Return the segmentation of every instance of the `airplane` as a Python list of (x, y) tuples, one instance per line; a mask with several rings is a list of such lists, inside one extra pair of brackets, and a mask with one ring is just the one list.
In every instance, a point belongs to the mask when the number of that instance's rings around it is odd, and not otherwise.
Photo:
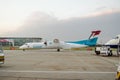
[[(116, 37), (110, 40), (106, 43), (105, 44), (106, 46), (110, 46), (110, 48), (118, 48), (118, 44), (120, 44), (120, 34), (118, 35), (116, 35)], [(119, 46), (120, 48), (120, 45)]]
[(78, 48), (90, 46), (95, 46), (97, 43), (98, 38), (97, 35), (99, 35), (101, 31), (99, 30), (95, 30), (97, 31), (92, 31), (91, 34), (88, 39), (76, 41), (60, 41), (59, 39), (55, 39), (52, 41), (38, 42), (34, 42), (26, 43), (19, 47), (19, 49), (23, 49), (24, 50), (30, 48), (42, 48), (40, 49), (44, 48), (42, 49), (48, 49), (48, 48), (52, 49), (50, 48), (57, 49), (58, 53), (60, 50), (61, 49), (67, 49)]
[[(110, 48), (117, 48), (117, 54), (119, 58), (120, 46), (120, 34), (118, 35), (116, 35), (116, 37), (110, 40), (106, 43), (105, 42), (105, 46), (110, 46)], [(118, 65), (117, 72), (115, 80), (120, 80), (120, 62)]]

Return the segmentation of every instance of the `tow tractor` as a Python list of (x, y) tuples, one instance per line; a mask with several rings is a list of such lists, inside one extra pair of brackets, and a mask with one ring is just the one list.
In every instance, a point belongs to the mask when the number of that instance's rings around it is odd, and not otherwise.
[(0, 65), (3, 64), (4, 64), (4, 53), (2, 47), (2, 45), (0, 45)]
[(113, 55), (112, 51), (109, 46), (104, 46), (100, 47), (95, 47), (95, 51), (96, 55), (104, 54), (108, 56), (112, 56)]

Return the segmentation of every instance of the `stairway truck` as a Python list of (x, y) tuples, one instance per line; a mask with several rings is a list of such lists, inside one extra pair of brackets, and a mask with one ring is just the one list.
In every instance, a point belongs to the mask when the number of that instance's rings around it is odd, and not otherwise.
[(114, 55), (113, 54), (111, 49), (109, 49), (111, 48), (107, 46), (104, 46), (100, 47), (95, 47), (95, 51), (96, 55), (104, 54), (110, 56)]

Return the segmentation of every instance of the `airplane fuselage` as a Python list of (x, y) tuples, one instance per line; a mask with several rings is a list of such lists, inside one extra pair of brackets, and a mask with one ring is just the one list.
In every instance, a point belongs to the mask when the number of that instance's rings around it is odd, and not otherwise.
[(115, 38), (110, 40), (106, 43), (105, 44), (106, 46), (110, 46), (112, 48), (118, 48), (118, 44), (119, 46), (120, 47), (119, 43), (120, 45), (120, 35), (117, 35)]
[(95, 37), (97, 34), (98, 36), (101, 31), (99, 30), (96, 31), (92, 31), (92, 32), (89, 38), (84, 40), (74, 41), (60, 41), (59, 39), (55, 39), (52, 41), (38, 42), (36, 42), (26, 43), (19, 47), (20, 49), (35, 48), (46, 48), (44, 49), (48, 48), (52, 48), (57, 49), (58, 52), (60, 49), (65, 49), (78, 48), (90, 46), (92, 46), (96, 45), (98, 38), (99, 37)]

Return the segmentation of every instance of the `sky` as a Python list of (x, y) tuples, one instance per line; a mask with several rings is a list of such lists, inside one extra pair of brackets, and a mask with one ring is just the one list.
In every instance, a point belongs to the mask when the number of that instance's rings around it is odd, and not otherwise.
[(100, 36), (100, 42), (105, 42), (110, 39), (119, 34), (120, 26), (119, 28), (120, 22), (120, 0), (0, 0), (0, 36), (5, 37), (5, 36), (14, 37), (41, 37), (48, 40), (51, 39), (57, 38), (61, 40), (77, 40), (90, 37), (89, 36), (91, 31), (94, 30), (101, 30), (102, 32)]

